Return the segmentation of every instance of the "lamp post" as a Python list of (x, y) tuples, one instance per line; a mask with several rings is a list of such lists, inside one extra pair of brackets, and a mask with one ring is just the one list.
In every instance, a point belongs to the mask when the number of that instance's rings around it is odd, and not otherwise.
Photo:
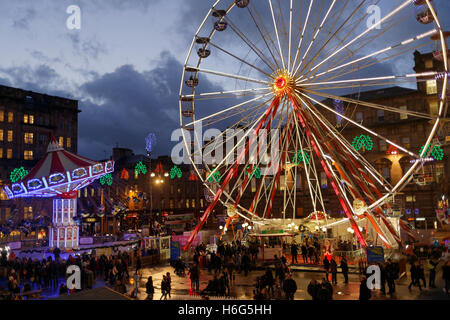
[[(146, 149), (148, 157), (149, 157), (150, 171), (152, 170), (151, 161), (151, 153), (153, 149), (156, 144), (157, 138), (156, 140), (156, 135), (153, 133), (149, 133), (146, 138), (145, 140), (146, 142)], [(153, 201), (152, 196), (152, 184), (150, 180), (150, 211), (149, 224), (150, 226), (151, 217), (153, 212), (152, 211), (152, 205)]]

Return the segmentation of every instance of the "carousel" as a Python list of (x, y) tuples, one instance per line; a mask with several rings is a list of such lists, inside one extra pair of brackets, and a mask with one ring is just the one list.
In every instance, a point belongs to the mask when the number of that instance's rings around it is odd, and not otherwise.
[(78, 248), (79, 240), (79, 227), (74, 219), (77, 214), (77, 191), (84, 188), (103, 176), (114, 171), (114, 161), (108, 161), (101, 163), (76, 155), (65, 150), (58, 144), (53, 134), (50, 135), (50, 142), (46, 154), (26, 176), (20, 181), (19, 181), (3, 188), (9, 199), (22, 198), (53, 198), (53, 206), (52, 225), (49, 232), (49, 247), (69, 250)]

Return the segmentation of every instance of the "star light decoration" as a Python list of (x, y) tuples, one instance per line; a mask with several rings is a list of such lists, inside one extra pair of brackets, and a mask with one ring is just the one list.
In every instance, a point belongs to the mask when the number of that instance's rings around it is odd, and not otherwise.
[(250, 180), (252, 177), (259, 179), (261, 178), (261, 168), (260, 170), (259, 166), (255, 166), (254, 165), (253, 170), (250, 171), (250, 166), (247, 166), (245, 174), (248, 175)]
[(106, 185), (111, 186), (113, 182), (113, 178), (111, 174), (109, 174), (102, 176), (100, 179), (101, 186), (102, 185), (108, 184)]
[(11, 182), (15, 183), (22, 180), (28, 173), (28, 171), (23, 167), (19, 167), (21, 168), (15, 168), (10, 174), (10, 178)]
[(221, 174), (219, 172), (215, 171), (213, 173), (208, 179), (209, 182), (220, 182), (221, 180)]
[(362, 149), (363, 152), (367, 150), (370, 151), (373, 149), (373, 142), (370, 136), (368, 135), (362, 135), (358, 137), (355, 137), (352, 143), (352, 146), (356, 149), (354, 150), (358, 151)]
[(170, 171), (170, 175), (171, 179), (174, 179), (176, 177), (181, 178), (182, 176), (182, 172), (180, 168), (176, 165), (173, 166), (175, 167), (172, 167)]
[(147, 173), (147, 169), (146, 165), (141, 162), (143, 161), (140, 161), (140, 162), (136, 164), (135, 168), (135, 172), (137, 175), (141, 174), (145, 175)]
[(304, 163), (309, 164), (310, 162), (310, 156), (307, 152), (299, 150), (296, 155), (295, 154), (292, 160), (292, 161), (295, 165), (299, 165), (302, 162), (306, 162)]
[[(431, 151), (430, 156), (436, 160), (439, 161), (443, 159), (444, 155), (443, 149), (442, 149), (440, 145), (435, 145)], [(429, 154), (431, 146), (432, 145), (429, 145), (424, 154), (425, 155)], [(422, 152), (425, 146), (423, 145), (420, 150), (419, 153), (423, 153)]]
[(122, 170), (121, 177), (119, 177), (123, 180), (128, 180), (129, 178), (129, 174), (128, 172), (125, 168)]
[(149, 154), (151, 153), (153, 149), (156, 144), (157, 138), (156, 140), (156, 135), (153, 133), (149, 133), (146, 138), (145, 140), (146, 144), (146, 150)]

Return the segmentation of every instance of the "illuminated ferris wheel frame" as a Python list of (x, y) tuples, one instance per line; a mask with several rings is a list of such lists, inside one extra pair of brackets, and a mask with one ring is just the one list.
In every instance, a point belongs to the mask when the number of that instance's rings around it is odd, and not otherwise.
[[(412, 157), (416, 159), (425, 159), (430, 153), (432, 148), (424, 148), (417, 154), (388, 139), (328, 106), (312, 95), (342, 101), (380, 110), (428, 119), (434, 123), (424, 145), (431, 146), (432, 140), (443, 124), (442, 119), (447, 109), (448, 63), (446, 39), (448, 35), (442, 28), (431, 0), (407, 0), (358, 35), (348, 39), (319, 62), (309, 56), (318, 44), (321, 33), (336, 9), (337, 0), (333, 0), (318, 18), (308, 43), (307, 32), (313, 18), (313, 9), (319, 0), (281, 0), (290, 9), (283, 22), (284, 31), (280, 26), (280, 19), (283, 15), (280, 0), (263, 0), (271, 12), (272, 21), (262, 22), (250, 0), (218, 0), (207, 13), (194, 36), (183, 67), (179, 95), (180, 122), (185, 148), (190, 154), (189, 160), (208, 191), (215, 195), (185, 248), (188, 248), (218, 202), (227, 207), (234, 206), (233, 218), (240, 217), (262, 226), (268, 218), (275, 194), (280, 186), (280, 171), (290, 171), (292, 167), (287, 149), (294, 143), (303, 157), (308, 149), (315, 160), (295, 166), (295, 179), (298, 166), (304, 169), (314, 212), (325, 211), (320, 186), (311, 181), (318, 181), (317, 162), (327, 175), (360, 243), (367, 246), (354, 219), (366, 217), (389, 249), (394, 241), (400, 243), (400, 237), (390, 224), (380, 207), (385, 206), (389, 207), (388, 200), (404, 188), (423, 165), (424, 161), (416, 161), (393, 187), (371, 166), (366, 159), (347, 142), (319, 111), (319, 107), (330, 112)], [(229, 114), (240, 115), (257, 109), (261, 112), (257, 118), (253, 112), (248, 128), (257, 132), (273, 126), (278, 119), (278, 129), (282, 128), (280, 118), (287, 115), (281, 142), (282, 154), (278, 172), (270, 185), (269, 195), (260, 198), (260, 190), (266, 185), (261, 182), (251, 208), (244, 207), (239, 202), (251, 180), (244, 172), (250, 164), (240, 165), (238, 159), (248, 156), (250, 142), (246, 142), (244, 150), (233, 165), (225, 165), (225, 158), (213, 168), (204, 163), (207, 175), (202, 175), (203, 171), (194, 160), (194, 154), (200, 150), (189, 151), (195, 146), (202, 146), (201, 138), (196, 135), (195, 125), (206, 120), (213, 123), (229, 118)], [(386, 85), (396, 81), (410, 82), (423, 77), (440, 77), (443, 81), (442, 90), (439, 94), (438, 116), (342, 97), (317, 91), (321, 89)], [(356, 64), (362, 63), (430, 37), (436, 38), (440, 46), (444, 68), (444, 72), (427, 72), (410, 74), (339, 80), (339, 75), (323, 80), (326, 75), (346, 71)], [(375, 30), (380, 25), (391, 21), (407, 7), (425, 6), (427, 17), (435, 24), (434, 28), (391, 46), (386, 47), (345, 63), (339, 63), (325, 69), (321, 68), (339, 57), (340, 53), (350, 51), (351, 46)], [(259, 73), (260, 78), (209, 69), (201, 69), (202, 62), (210, 56), (212, 49)], [(215, 33), (226, 31), (234, 33), (269, 69), (254, 65), (246, 59), (219, 45), (214, 40)], [(239, 82), (257, 84), (263, 87), (215, 92), (198, 92), (199, 74), (214, 76)], [(220, 99), (232, 95), (239, 96), (256, 95), (252, 99), (225, 107), (216, 113), (196, 118), (196, 101), (204, 99)], [(267, 49), (261, 49), (239, 29), (230, 17), (231, 10), (248, 10), (253, 21)], [(306, 19), (299, 24), (298, 39), (294, 35), (294, 10), (305, 3), (307, 8)], [(294, 191), (284, 191), (284, 208), (287, 200), (295, 211), (296, 194), (294, 181)], [(328, 154), (334, 148), (345, 153), (349, 160), (349, 164)], [(266, 203), (263, 216), (257, 214), (254, 209), (261, 201)], [(221, 182), (214, 182), (214, 173), (224, 171)], [(239, 178), (229, 193), (226, 188), (238, 174)], [(326, 137), (332, 137), (331, 142), (326, 142), (320, 130), (326, 131)], [(370, 203), (366, 205), (361, 195), (362, 191), (369, 199)], [(190, 62), (196, 52), (199, 58), (195, 64)], [(249, 110), (244, 109), (245, 105), (260, 103)], [(384, 189), (383, 194), (374, 186), (376, 182)], [(212, 16), (215, 21), (212, 27), (208, 22)], [(270, 26), (273, 38), (266, 32)], [(315, 56), (328, 45), (328, 40)], [(283, 31), (287, 42), (282, 44)], [(245, 142), (249, 130), (242, 140), (237, 143)], [(280, 9), (277, 22), (277, 3)], [(285, 29), (284, 21), (290, 21)], [(364, 0), (355, 10), (359, 10)], [(200, 48), (195, 52), (196, 44)]]

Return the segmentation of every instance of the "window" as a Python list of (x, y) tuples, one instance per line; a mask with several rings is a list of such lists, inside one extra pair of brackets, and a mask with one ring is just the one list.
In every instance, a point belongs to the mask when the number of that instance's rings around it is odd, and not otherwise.
[(7, 149), (7, 159), (12, 159), (12, 149)]
[(189, 208), (189, 199), (186, 199), (186, 208)]
[(425, 68), (428, 69), (432, 69), (433, 67), (433, 60), (431, 59), (427, 59), (425, 62)]
[(69, 136), (66, 140), (66, 146), (67, 148), (71, 148), (71, 139)]
[(169, 203), (170, 209), (174, 209), (174, 199), (171, 198), (169, 201)]
[(5, 115), (4, 110), (0, 110), (0, 122), (3, 122), (4, 121), (4, 117)]
[(384, 122), (384, 110), (377, 110), (377, 114), (378, 122)]
[(384, 140), (380, 140), (379, 143), (379, 150), (382, 152), (387, 150), (387, 145), (385, 141)]
[(138, 173), (135, 169), (134, 174), (134, 179), (137, 180), (138, 178)]
[(357, 112), (356, 115), (356, 122), (361, 123), (363, 120), (363, 112)]
[(204, 205), (203, 198), (200, 198), (200, 207), (202, 207), (203, 209)]
[(25, 150), (24, 153), (24, 160), (33, 160), (33, 151), (31, 150)]
[(3, 157), (3, 148), (0, 148), (0, 159), (4, 158)]
[(414, 195), (408, 195), (410, 196), (406, 196), (406, 202), (415, 202), (416, 200), (416, 196)]
[[(407, 119), (408, 117), (408, 115), (403, 113), (400, 114), (400, 119), (403, 120)], [(407, 111), (407, 106), (401, 106), (400, 109), (401, 110)]]
[(432, 101), (431, 103), (430, 101), (429, 107), (430, 111), (430, 115), (435, 116), (439, 115), (438, 114), (438, 102), (436, 101)]
[(34, 116), (32, 115), (24, 114), (24, 123), (27, 124), (34, 124)]
[(326, 188), (327, 186), (327, 176), (325, 172), (321, 172), (320, 176), (321, 186), (322, 188)]
[(12, 130), (8, 130), (8, 135), (7, 140), (8, 142), (12, 142), (13, 140), (13, 132)]
[(32, 210), (33, 210), (32, 206), (25, 206), (24, 209), (24, 217), (25, 221), (27, 219), (31, 219), (33, 218), (33, 214)]
[(411, 148), (410, 147), (410, 138), (408, 137), (403, 137), (402, 140), (402, 146), (407, 149)]
[(8, 123), (12, 123), (14, 119), (14, 117), (13, 112), (8, 112)]
[(3, 141), (4, 139), (4, 130), (2, 129), (0, 129), (0, 141)]
[(34, 134), (32, 133), (25, 133), (24, 138), (25, 145), (26, 144), (33, 144), (34, 136)]
[(64, 138), (63, 137), (59, 137), (59, 145), (62, 147), (64, 147)]
[(437, 81), (435, 80), (429, 80), (427, 81), (426, 82), (426, 91), (427, 95), (437, 94)]

